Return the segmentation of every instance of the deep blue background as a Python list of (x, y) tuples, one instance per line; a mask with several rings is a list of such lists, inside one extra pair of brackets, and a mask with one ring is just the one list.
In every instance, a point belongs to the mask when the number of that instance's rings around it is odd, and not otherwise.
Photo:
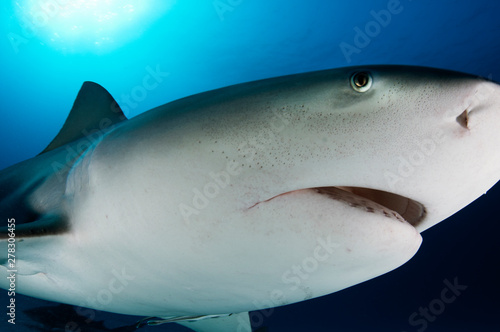
[[(91, 38), (104, 36), (97, 22), (86, 29), (90, 36), (56, 37), (58, 27), (38, 27), (32, 35), (25, 35), (20, 23), (29, 3), (37, 5), (37, 1), (4, 1), (0, 5), (0, 86), (0, 169), (33, 156), (45, 148), (61, 127), (83, 81), (90, 80), (100, 83), (123, 105), (125, 95), (141, 84), (149, 66), (170, 74), (142, 100), (132, 107), (127, 107), (126, 116), (131, 117), (172, 100), (195, 93), (241, 82), (286, 74), (351, 65), (370, 64), (411, 64), (451, 69), (500, 80), (500, 1), (401, 0), (398, 13), (366, 44), (348, 58), (341, 52), (340, 43), (354, 44), (355, 27), (363, 28), (374, 19), (370, 12), (385, 9), (391, 1), (329, 1), (263, 0), (179, 1), (168, 9), (154, 7), (150, 14), (118, 27), (110, 34), (111, 44), (97, 47)], [(418, 331), (409, 322), (410, 315), (440, 296), (444, 279), (455, 279), (469, 287), (430, 324), (425, 331), (500, 331), (500, 256), (498, 208), (500, 189), (498, 185), (487, 194), (456, 215), (423, 233), (424, 242), (418, 254), (404, 266), (386, 275), (325, 297), (276, 309), (264, 321), (270, 332), (293, 331)], [(20, 311), (15, 329), (9, 325), (0, 310), (0, 330), (31, 331), (24, 324), (31, 322)], [(136, 318), (103, 313), (98, 314), (110, 326), (122, 325)], [(18, 296), (18, 310), (50, 303)], [(175, 326), (160, 326), (149, 331), (176, 331)], [(214, 6), (224, 2), (228, 11), (219, 14)], [(263, 313), (254, 313), (253, 319), (258, 324)], [(12, 44), (13, 37), (23, 41), (17, 47)], [(7, 304), (7, 298), (2, 291), (0, 303)], [(120, 1), (122, 6), (133, 1)]]

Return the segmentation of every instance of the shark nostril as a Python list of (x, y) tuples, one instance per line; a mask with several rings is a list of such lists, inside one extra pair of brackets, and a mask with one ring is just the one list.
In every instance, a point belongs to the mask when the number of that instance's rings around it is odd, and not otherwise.
[(467, 109), (459, 115), (456, 119), (457, 121), (463, 128), (468, 129), (470, 128), (468, 127), (469, 121), (469, 113)]

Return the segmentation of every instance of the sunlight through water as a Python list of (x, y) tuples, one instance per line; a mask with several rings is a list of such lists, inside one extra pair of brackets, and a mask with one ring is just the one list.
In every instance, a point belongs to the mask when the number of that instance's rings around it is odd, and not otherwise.
[(27, 32), (38, 37), (42, 43), (66, 53), (107, 53), (139, 37), (150, 25), (170, 8), (174, 1), (108, 0), (28, 0), (24, 1), (15, 1), (16, 13), (21, 25)]

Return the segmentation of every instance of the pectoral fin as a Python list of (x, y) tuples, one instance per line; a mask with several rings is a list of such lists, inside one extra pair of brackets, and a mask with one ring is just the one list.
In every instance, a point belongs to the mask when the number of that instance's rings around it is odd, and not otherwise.
[(13, 229), (12, 226), (9, 230), (8, 226), (0, 227), (0, 240), (6, 240), (13, 235), (9, 236), (9, 234), (15, 234), (15, 238), (19, 239), (31, 237), (37, 237), (51, 235), (55, 235), (64, 233), (69, 230), (69, 224), (66, 218), (58, 215), (46, 215), (35, 221), (23, 224), (17, 225)]
[(143, 319), (138, 323), (137, 327), (141, 327), (145, 325), (158, 325), (168, 323), (177, 323), (186, 327), (196, 332), (252, 332), (248, 312), (244, 312), (237, 314), (217, 315), (195, 316), (188, 316), (165, 318), (166, 319), (150, 317)]

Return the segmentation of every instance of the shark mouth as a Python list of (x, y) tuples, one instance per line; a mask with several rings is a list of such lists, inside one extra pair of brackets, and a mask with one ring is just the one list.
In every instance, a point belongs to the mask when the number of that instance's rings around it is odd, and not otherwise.
[(414, 227), (418, 226), (424, 219), (426, 215), (426, 210), (423, 204), (404, 196), (398, 195), (394, 193), (379, 190), (361, 187), (334, 186), (330, 187), (319, 187), (302, 189), (286, 192), (271, 198), (264, 202), (268, 202), (277, 197), (303, 190), (313, 190), (319, 194), (326, 195), (332, 199), (343, 202), (354, 208), (364, 209), (367, 212), (381, 214), (389, 218), (394, 218), (410, 224)]

